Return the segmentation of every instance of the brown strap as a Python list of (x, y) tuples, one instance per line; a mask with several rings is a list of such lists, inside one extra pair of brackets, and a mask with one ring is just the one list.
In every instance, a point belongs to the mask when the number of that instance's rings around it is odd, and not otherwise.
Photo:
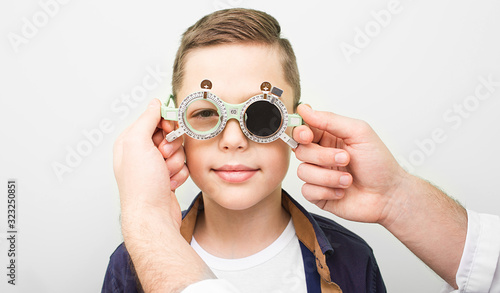
[(321, 249), (317, 240), (315, 232), (311, 222), (301, 210), (285, 195), (282, 196), (282, 206), (290, 213), (298, 239), (315, 255), (317, 270), (320, 276), (322, 292), (330, 292), (341, 293), (342, 291), (336, 283), (332, 282), (329, 269), (326, 263), (326, 258)]
[(180, 232), (181, 234), (188, 243), (191, 243), (192, 237), (194, 230), (197, 218), (198, 213), (198, 209), (202, 198), (201, 195), (194, 203), (187, 215), (183, 218), (181, 223)]
[(342, 291), (339, 286), (335, 283), (326, 281), (322, 278), (321, 279), (321, 292), (324, 293), (342, 293)]

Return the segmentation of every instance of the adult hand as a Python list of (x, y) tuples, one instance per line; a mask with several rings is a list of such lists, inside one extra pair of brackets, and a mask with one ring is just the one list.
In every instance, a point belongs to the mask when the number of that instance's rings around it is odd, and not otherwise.
[(114, 170), (120, 193), (122, 229), (125, 245), (133, 263), (135, 271), (145, 292), (179, 292), (190, 284), (206, 279), (215, 277), (207, 266), (180, 234), (181, 211), (173, 190), (187, 179), (188, 173), (181, 138), (169, 143), (164, 139), (166, 132), (173, 131), (173, 124), (166, 121), (161, 121), (160, 108), (160, 101), (155, 99), (149, 105), (145, 111), (116, 141), (114, 149)]
[[(180, 208), (173, 191), (185, 181), (189, 175), (182, 146), (182, 137), (169, 144), (165, 139), (165, 134), (173, 130), (173, 123), (161, 119), (160, 108), (161, 102), (155, 98), (149, 105), (143, 114), (119, 136), (114, 146), (114, 170), (119, 190), (122, 214), (122, 221), (134, 221), (137, 215), (143, 212), (160, 209), (160, 213), (166, 213), (174, 226), (179, 230), (181, 218)], [(124, 229), (124, 237), (128, 229)]]
[(302, 189), (303, 196), (321, 208), (348, 220), (363, 222), (379, 223), (386, 228), (432, 269), (452, 286), (457, 288), (455, 277), (464, 247), (467, 229), (467, 215), (464, 208), (437, 188), (425, 181), (409, 174), (402, 169), (384, 144), (368, 124), (362, 121), (327, 112), (315, 111), (304, 105), (299, 105), (298, 112), (309, 126), (301, 126), (294, 129), (294, 137), (300, 144), (295, 151), (296, 157), (303, 162), (298, 169), (298, 176), (306, 182)]
[(306, 105), (299, 105), (298, 112), (309, 126), (301, 126), (294, 129), (294, 138), (301, 144), (295, 151), (296, 157), (303, 162), (297, 170), (299, 178), (306, 182), (303, 186), (302, 191), (304, 197), (321, 208), (349, 220), (364, 222), (374, 222), (381, 223), (388, 218), (395, 193), (408, 175), (399, 165), (385, 145), (369, 125), (363, 121), (342, 116), (329, 112), (315, 111)]

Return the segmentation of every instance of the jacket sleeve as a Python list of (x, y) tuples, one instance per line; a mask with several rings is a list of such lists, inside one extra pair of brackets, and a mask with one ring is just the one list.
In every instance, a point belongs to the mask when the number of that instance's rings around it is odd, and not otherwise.
[(134, 270), (133, 265), (123, 242), (113, 253), (110, 257), (109, 263), (106, 272), (101, 292), (104, 293), (136, 293), (143, 292)]
[(384, 293), (388, 291), (387, 290), (377, 263), (373, 254), (371, 255), (373, 256), (368, 263), (367, 268), (367, 277), (366, 286), (367, 284), (366, 292), (380, 293)]

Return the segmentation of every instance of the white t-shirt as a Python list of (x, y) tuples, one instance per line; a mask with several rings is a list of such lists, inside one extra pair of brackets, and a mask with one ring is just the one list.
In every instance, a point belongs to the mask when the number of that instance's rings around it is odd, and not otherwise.
[[(287, 226), (280, 236), (270, 245), (261, 251), (247, 257), (238, 259), (226, 259), (217, 257), (204, 250), (196, 241), (194, 237), (192, 238), (191, 245), (198, 254), (210, 268), (219, 279), (226, 280), (242, 293), (259, 292), (268, 292), (272, 293), (276, 292), (307, 292), (303, 260), (299, 242), (291, 219)], [(202, 290), (206, 293), (206, 287)]]
[[(460, 289), (456, 290), (446, 284), (441, 292), (450, 292), (470, 293), (489, 292), (493, 293), (500, 292), (500, 217), (492, 215), (480, 214), (467, 209), (468, 217), (468, 227), (466, 241), (459, 268), (456, 277), (456, 282)], [(195, 283), (186, 288), (182, 293), (196, 293), (200, 292), (211, 293), (241, 293), (232, 284), (225, 280), (216, 279), (218, 280), (206, 280)]]

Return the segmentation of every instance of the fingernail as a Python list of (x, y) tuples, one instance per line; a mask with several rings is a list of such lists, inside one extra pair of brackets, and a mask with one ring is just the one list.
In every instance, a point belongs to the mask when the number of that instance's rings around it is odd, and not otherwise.
[(177, 181), (173, 180), (170, 181), (171, 190), (175, 190), (178, 186), (178, 185)]
[(344, 186), (348, 186), (350, 182), (350, 176), (346, 175), (342, 175), (339, 180), (340, 185)]
[(335, 162), (338, 164), (346, 164), (348, 162), (348, 158), (346, 153), (342, 152), (335, 154)]
[(170, 156), (173, 150), (173, 146), (169, 143), (168, 143), (163, 146), (163, 150), (166, 156)]
[(301, 140), (306, 141), (308, 137), (307, 133), (305, 131), (301, 131), (303, 132), (300, 132), (299, 136)]
[(344, 193), (345, 192), (341, 189), (335, 189), (335, 195), (338, 197), (342, 197)]

